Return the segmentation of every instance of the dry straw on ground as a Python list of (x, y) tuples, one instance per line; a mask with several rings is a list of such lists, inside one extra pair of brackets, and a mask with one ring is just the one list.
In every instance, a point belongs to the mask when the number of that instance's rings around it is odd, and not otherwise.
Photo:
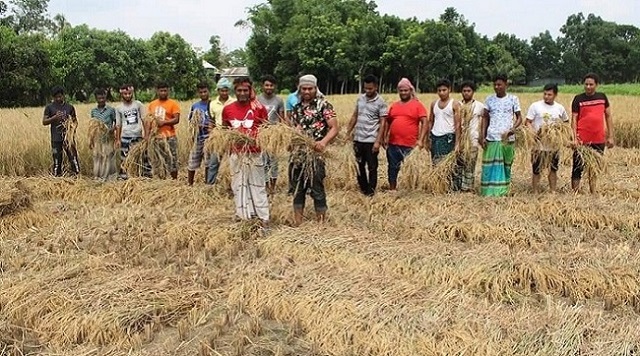
[(21, 181), (10, 182), (0, 181), (0, 217), (14, 213), (23, 208), (31, 206), (31, 198), (29, 190), (24, 185)]
[[(606, 151), (609, 172), (599, 179), (601, 196), (571, 193), (570, 149), (564, 149), (557, 194), (530, 194), (530, 152), (517, 148), (518, 160), (513, 167), (513, 198), (489, 199), (470, 194), (433, 194), (424, 180), (422, 189), (413, 189), (401, 179), (430, 176), (434, 171), (427, 151), (414, 151), (402, 167), (398, 193), (386, 193), (387, 164), (382, 150), (378, 195), (366, 198), (357, 190), (352, 145), (338, 140), (331, 145), (326, 158), (329, 219), (323, 226), (310, 222), (291, 229), (292, 209), (286, 179), (287, 146), (274, 141), (281, 166), (276, 193), (271, 198), (272, 233), (261, 239), (250, 225), (233, 222), (234, 205), (227, 191), (229, 183), (228, 159), (223, 158), (219, 184), (187, 186), (184, 167), (190, 148), (187, 123), (178, 128), (181, 169), (179, 182), (141, 179), (102, 183), (83, 178), (72, 179), (1, 177), (0, 195), (20, 182), (31, 197), (31, 206), (0, 217), (0, 355), (445, 355), (636, 355), (640, 347), (638, 319), (640, 312), (640, 150), (617, 147)], [(41, 108), (27, 112), (36, 120), (25, 123), (21, 111), (1, 110), (0, 173), (29, 175), (45, 172), (51, 161), (48, 130), (41, 125)], [(88, 123), (80, 119), (78, 147), (85, 172), (90, 162), (87, 138)], [(612, 107), (621, 107), (618, 121), (635, 122), (622, 108), (636, 105), (634, 100), (613, 96)], [(355, 96), (329, 98), (339, 112), (352, 113)], [(522, 95), (523, 105), (539, 99), (539, 95)], [(79, 105), (79, 117), (88, 117), (89, 106)], [(571, 98), (563, 95), (559, 101), (569, 103)]]

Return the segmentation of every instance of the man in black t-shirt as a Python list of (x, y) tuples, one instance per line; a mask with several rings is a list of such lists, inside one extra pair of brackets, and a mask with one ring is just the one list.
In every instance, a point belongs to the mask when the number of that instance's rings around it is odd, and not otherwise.
[[(77, 125), (77, 118), (75, 108), (65, 101), (64, 89), (60, 87), (54, 87), (52, 90), (53, 101), (45, 107), (43, 119), (43, 125), (50, 125), (52, 154), (53, 158), (53, 167), (52, 172), (54, 176), (61, 176), (63, 171), (63, 151), (65, 151), (71, 167), (71, 172), (75, 175), (80, 172), (77, 149), (75, 143), (75, 137), (67, 137), (67, 129), (66, 125), (69, 119)], [(75, 132), (68, 134), (75, 135)]]

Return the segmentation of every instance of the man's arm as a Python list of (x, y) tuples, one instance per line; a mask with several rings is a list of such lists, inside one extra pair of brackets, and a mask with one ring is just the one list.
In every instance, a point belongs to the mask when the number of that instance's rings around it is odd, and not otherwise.
[(380, 148), (385, 142), (386, 125), (387, 117), (385, 116), (380, 116), (379, 121), (379, 128), (377, 137), (375, 143), (374, 142), (373, 152), (378, 152)]
[(611, 148), (615, 146), (615, 142), (614, 129), (613, 120), (610, 107), (607, 107), (605, 111), (606, 132), (607, 144), (608, 147)]
[(180, 121), (180, 112), (178, 112), (173, 114), (172, 119), (166, 120), (161, 120), (158, 124), (158, 126), (164, 126), (168, 125), (172, 126), (177, 125)]
[(355, 126), (357, 122), (358, 111), (357, 107), (356, 107), (351, 117), (347, 127), (347, 136), (351, 139), (353, 139), (353, 133)]
[(316, 149), (322, 152), (326, 147), (328, 144), (332, 142), (334, 138), (338, 135), (339, 131), (339, 125), (337, 119), (334, 117), (327, 121), (327, 125), (329, 126), (329, 131), (325, 137), (320, 141), (316, 143)]
[(427, 132), (430, 132), (433, 128), (433, 127), (435, 120), (434, 108), (437, 101), (433, 101), (430, 106), (427, 125)]
[(424, 116), (419, 119), (421, 124), (420, 126), (419, 136), (417, 144), (418, 148), (423, 148), (426, 144), (425, 140), (426, 140), (427, 133), (429, 130), (429, 120), (427, 116)]
[(486, 140), (488, 127), (490, 122), (490, 118), (489, 111), (485, 108), (483, 111), (481, 123), (481, 129), (480, 134), (478, 140), (480, 145), (484, 148), (486, 148)]
[(44, 113), (42, 122), (44, 126), (47, 126), (52, 124), (55, 123), (60, 120), (60, 116), (58, 113), (52, 114), (49, 107), (46, 107)]
[(461, 107), (460, 103), (456, 101), (454, 101), (452, 109), (453, 109), (454, 117), (455, 141), (455, 150), (458, 151), (460, 150), (460, 146), (462, 139), (462, 126)]
[(580, 144), (577, 132), (577, 122), (579, 118), (579, 113), (574, 113), (576, 112), (572, 113), (572, 118), (571, 123), (573, 135), (573, 141), (575, 146), (581, 145)]

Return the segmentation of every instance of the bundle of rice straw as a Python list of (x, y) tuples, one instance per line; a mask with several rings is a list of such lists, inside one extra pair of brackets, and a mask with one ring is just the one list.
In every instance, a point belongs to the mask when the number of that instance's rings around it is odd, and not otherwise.
[(296, 129), (283, 124), (273, 124), (271, 125), (263, 126), (261, 129), (257, 139), (257, 143), (261, 149), (270, 154), (279, 155), (284, 154), (290, 151), (292, 146), (297, 147), (305, 146), (312, 151), (316, 143), (313, 139)]
[(589, 178), (596, 178), (601, 175), (607, 173), (607, 162), (604, 155), (589, 147), (580, 145), (575, 149), (580, 159), (583, 163), (583, 169)]
[[(535, 132), (534, 132), (532, 128), (526, 125), (521, 125), (514, 130), (515, 138), (515, 147), (522, 149), (529, 152), (535, 149), (540, 149), (540, 143)], [(502, 140), (504, 142), (508, 142), (509, 135), (503, 135)]]
[(78, 124), (77, 120), (74, 120), (68, 117), (63, 123), (65, 131), (64, 143), (66, 147), (77, 147), (76, 135)]
[(123, 169), (131, 176), (137, 177), (143, 175), (145, 165), (148, 164), (151, 169), (151, 174), (155, 177), (162, 179), (166, 178), (168, 174), (170, 163), (178, 157), (172, 157), (169, 145), (166, 139), (158, 135), (158, 127), (156, 121), (151, 114), (144, 119), (144, 125), (148, 128), (148, 134), (143, 141), (136, 144), (131, 148), (127, 157), (123, 163)]
[(452, 178), (457, 166), (459, 155), (455, 152), (450, 152), (431, 170), (426, 181), (427, 185), (427, 191), (437, 194), (442, 194), (448, 192), (451, 187)]
[(207, 154), (217, 154), (221, 155), (225, 154), (229, 154), (233, 147), (239, 147), (256, 145), (256, 140), (236, 130), (226, 127), (216, 127), (211, 130), (207, 139), (204, 144), (204, 149)]
[(200, 125), (202, 120), (201, 111), (199, 110), (194, 110), (192, 116), (189, 121), (189, 132), (190, 146), (195, 147), (199, 133), (200, 129)]
[(542, 126), (538, 134), (539, 139), (542, 146), (546, 149), (553, 151), (557, 151), (567, 146), (571, 142), (572, 136), (572, 129), (569, 123), (559, 123), (555, 122)]
[(413, 149), (405, 158), (400, 171), (399, 184), (400, 186), (415, 190), (428, 190), (430, 186), (428, 180), (432, 170), (430, 155), (425, 150)]
[(0, 217), (8, 215), (20, 210), (31, 206), (31, 194), (27, 187), (20, 181), (12, 182), (4, 182), (0, 181)]
[(113, 135), (110, 135), (111, 130), (109, 128), (104, 122), (96, 118), (92, 118), (89, 120), (88, 131), (88, 138), (90, 143), (96, 144), (105, 137), (109, 142), (113, 142), (114, 138)]

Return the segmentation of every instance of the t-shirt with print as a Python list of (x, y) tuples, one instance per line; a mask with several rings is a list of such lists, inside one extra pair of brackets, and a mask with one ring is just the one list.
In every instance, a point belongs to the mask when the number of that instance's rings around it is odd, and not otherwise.
[(579, 139), (585, 144), (601, 144), (606, 142), (606, 136), (605, 113), (606, 109), (610, 106), (607, 96), (605, 94), (596, 92), (593, 96), (589, 96), (585, 93), (576, 96), (573, 101), (572, 106), (572, 113), (578, 115), (577, 122), (577, 134)]
[(106, 104), (103, 108), (97, 107), (92, 109), (90, 114), (92, 118), (99, 120), (107, 126), (108, 132), (104, 134), (101, 138), (101, 142), (105, 142), (113, 137), (113, 129), (115, 125), (116, 121), (116, 112), (114, 108)]
[(377, 95), (373, 98), (369, 98), (364, 94), (359, 96), (356, 105), (357, 115), (357, 119), (354, 131), (354, 141), (364, 143), (374, 143), (377, 139), (380, 127), (380, 118), (388, 116), (388, 108), (387, 104), (381, 96)]
[[(180, 114), (180, 107), (177, 101), (170, 99), (162, 100), (156, 99), (149, 104), (149, 113), (150, 113), (157, 117), (164, 118), (165, 121), (172, 120), (176, 114)], [(163, 125), (158, 128), (158, 135), (167, 138), (176, 136), (176, 131), (174, 125)]]
[(286, 102), (286, 111), (288, 112), (292, 112), (295, 106), (299, 103), (298, 93), (297, 89), (296, 91), (288, 95)]
[(423, 104), (417, 99), (413, 99), (406, 102), (399, 101), (394, 103), (390, 106), (388, 115), (389, 127), (389, 144), (406, 147), (415, 147), (419, 137), (420, 125), (421, 119), (428, 116), (427, 110)]
[(212, 114), (215, 121), (215, 125), (218, 126), (222, 125), (222, 112), (225, 106), (234, 103), (237, 99), (233, 97), (229, 97), (224, 103), (221, 102), (219, 96), (212, 100), (210, 106), (210, 110)]
[(469, 138), (473, 147), (479, 147), (478, 139), (480, 135), (482, 118), (485, 108), (484, 104), (481, 101), (473, 100), (467, 103), (460, 101), (461, 107), (461, 114), (463, 129), (467, 124), (469, 127), (468, 131), (469, 135)]
[(198, 139), (200, 141), (204, 141), (209, 135), (210, 127), (212, 120), (210, 109), (210, 101), (198, 101), (192, 105), (190, 111), (188, 120), (191, 121), (197, 116), (199, 119), (198, 126), (199, 124)]
[(303, 132), (316, 141), (320, 141), (325, 138), (329, 131), (328, 121), (336, 118), (336, 114), (332, 104), (327, 101), (323, 98), (317, 98), (305, 104), (301, 102), (295, 105), (292, 114), (292, 122), (301, 128)]
[[(224, 107), (222, 113), (222, 125), (225, 126), (230, 127), (252, 138), (257, 138), (260, 126), (268, 121), (268, 114), (264, 106), (253, 103), (241, 103), (236, 101)], [(248, 146), (237, 146), (233, 148), (233, 151), (237, 153), (244, 152), (253, 153), (257, 153), (261, 152), (260, 148), (255, 145), (250, 145)]]
[(143, 135), (143, 120), (145, 113), (145, 107), (141, 102), (136, 100), (128, 103), (124, 102), (116, 109), (117, 114), (116, 125), (121, 128), (121, 138), (141, 138)]
[(63, 142), (66, 134), (66, 129), (64, 125), (66, 121), (70, 118), (76, 118), (76, 112), (74, 107), (70, 104), (66, 102), (60, 104), (53, 102), (45, 107), (44, 114), (45, 117), (50, 118), (54, 116), (59, 111), (63, 112), (63, 117), (60, 121), (51, 123), (50, 127), (51, 141), (54, 142)]
[[(521, 111), (519, 99), (517, 96), (509, 94), (499, 99), (495, 94), (488, 97), (485, 102), (485, 107), (489, 114), (489, 125), (487, 129), (487, 135), (486, 140), (491, 141), (501, 141), (503, 134), (511, 130), (514, 125), (514, 115)], [(515, 141), (515, 136), (511, 135), (508, 140), (511, 141)]]
[(283, 99), (275, 95), (271, 97), (267, 97), (262, 93), (257, 99), (264, 105), (268, 113), (268, 119), (270, 123), (274, 124), (280, 122), (279, 112), (284, 112), (284, 103)]

